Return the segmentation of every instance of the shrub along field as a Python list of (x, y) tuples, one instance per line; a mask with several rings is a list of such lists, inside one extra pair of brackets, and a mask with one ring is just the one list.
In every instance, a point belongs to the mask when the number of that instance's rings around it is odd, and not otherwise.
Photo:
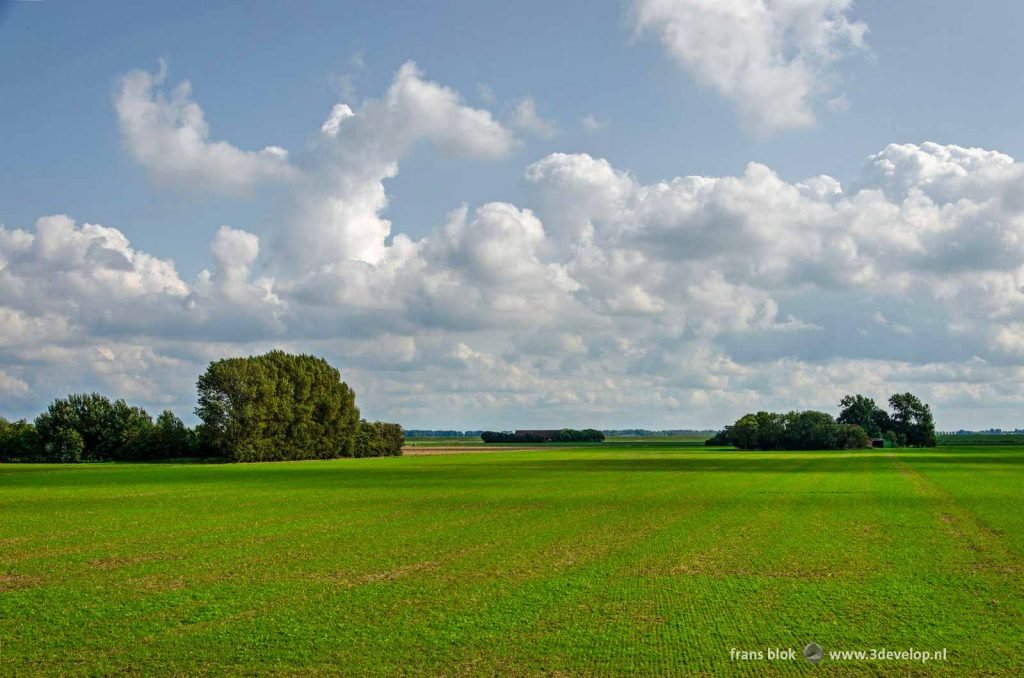
[[(0, 465), (0, 674), (244, 674), (261, 673), (386, 674), (632, 674), (804, 675), (810, 668), (799, 652), (811, 640), (828, 650), (949, 650), (946, 662), (823, 660), (816, 670), (828, 674), (1024, 675), (1024, 447), (1000, 446), (824, 452), (750, 452), (687, 446), (610, 445), (599, 448), (546, 447), (544, 451), (251, 464), (168, 464)], [(793, 647), (796, 660), (732, 660), (731, 652)]]

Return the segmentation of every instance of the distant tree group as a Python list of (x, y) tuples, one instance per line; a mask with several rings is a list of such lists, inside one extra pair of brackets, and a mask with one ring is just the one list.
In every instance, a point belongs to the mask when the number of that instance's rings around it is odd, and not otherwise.
[(842, 410), (837, 420), (827, 413), (812, 411), (782, 413), (760, 412), (745, 415), (706, 441), (706, 445), (717, 446), (731, 445), (741, 449), (781, 450), (844, 449), (856, 449), (870, 446), (872, 438), (881, 438), (899, 446), (934, 447), (936, 443), (934, 422), (929, 406), (912, 394), (904, 393), (890, 396), (891, 414), (876, 406), (874, 401), (859, 394), (845, 396), (840, 403)]
[(85, 394), (73, 394), (63, 399), (57, 399), (36, 419), (35, 427), (47, 457), (66, 462), (86, 460), (120, 460), (145, 458), (148, 454), (147, 447), (153, 434), (154, 425), (150, 416), (141, 408), (130, 406), (123, 400), (112, 401), (97, 393)]
[(10, 422), (0, 416), (0, 461), (6, 462), (11, 461), (42, 461), (41, 456), (42, 447), (34, 424), (25, 420)]
[(0, 461), (52, 462), (69, 463), (88, 461), (156, 460), (177, 457), (210, 456), (198, 447), (195, 433), (170, 411), (164, 411), (155, 422), (144, 409), (130, 406), (123, 400), (113, 401), (97, 393), (71, 395), (56, 400), (32, 422), (22, 420), (10, 423), (0, 418)]
[(544, 436), (530, 432), (503, 432), (485, 431), (481, 433), (482, 440), (486, 443), (533, 443), (556, 442), (602, 442), (606, 439), (604, 433), (595, 429), (589, 429), (579, 430), (566, 428), (561, 429), (549, 436)]
[(97, 394), (73, 394), (55, 401), (33, 421), (12, 422), (0, 418), (0, 461), (57, 462), (152, 460), (188, 457), (212, 457), (235, 461), (254, 461), (400, 455), (405, 440), (401, 425), (361, 420), (354, 393), (341, 379), (338, 371), (321, 358), (273, 351), (265, 355), (214, 361), (198, 380), (199, 404), (195, 410), (202, 423), (190, 430), (172, 411), (164, 411), (154, 420), (144, 409)]
[(425, 438), (448, 437), (471, 437), (473, 438), (480, 437), (483, 432), (482, 430), (452, 430), (420, 429), (405, 430), (405, 436), (409, 438)]
[[(485, 431), (481, 433), (481, 438), (484, 443), (501, 443), (524, 442), (544, 442), (539, 436), (521, 436), (517, 439), (516, 434), (509, 431), (498, 432), (492, 431)], [(528, 440), (527, 438), (536, 438), (536, 440)]]
[(405, 440), (405, 436), (401, 426), (393, 423), (373, 422), (361, 420), (356, 435), (354, 450), (354, 456), (361, 457), (396, 456), (401, 455)]
[(601, 431), (591, 428), (581, 430), (569, 429), (561, 429), (556, 437), (556, 442), (604, 442), (605, 438), (605, 434)]
[(843, 409), (838, 418), (841, 422), (859, 425), (874, 438), (883, 438), (898, 446), (933, 447), (937, 444), (934, 419), (929, 406), (912, 394), (908, 392), (892, 395), (888, 402), (893, 413), (887, 412), (876, 405), (874, 401), (861, 395), (845, 396), (840, 403)]
[(707, 441), (706, 445), (732, 445), (740, 449), (780, 450), (849, 449), (863, 448), (870, 445), (870, 439), (861, 427), (836, 422), (831, 415), (815, 411), (791, 412), (783, 414), (764, 411), (745, 415)]

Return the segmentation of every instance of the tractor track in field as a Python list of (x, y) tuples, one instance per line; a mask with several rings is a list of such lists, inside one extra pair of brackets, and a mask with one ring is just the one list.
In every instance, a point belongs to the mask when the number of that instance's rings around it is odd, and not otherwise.
[(926, 474), (891, 453), (886, 455), (893, 463), (896, 469), (912, 483), (918, 495), (932, 499), (937, 503), (932, 512), (936, 521), (958, 547), (973, 558), (972, 569), (1007, 575), (1020, 575), (1024, 570), (1024, 563), (1016, 552), (1004, 545), (1002, 532), (991, 527), (978, 516), (960, 504), (953, 495), (930, 480)]

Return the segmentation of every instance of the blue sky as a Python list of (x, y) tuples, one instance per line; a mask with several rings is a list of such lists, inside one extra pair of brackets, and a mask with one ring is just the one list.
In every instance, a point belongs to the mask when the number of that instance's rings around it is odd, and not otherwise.
[[(1023, 398), (1006, 376), (1018, 367), (1016, 299), (1005, 299), (981, 316), (979, 296), (1015, 287), (1016, 263), (985, 266), (989, 246), (1017, 251), (1015, 207), (973, 225), (942, 221), (961, 197), (982, 205), (1020, 190), (1015, 162), (997, 181), (975, 156), (948, 153), (954, 146), (1020, 157), (1024, 131), (1020, 3), (902, 3), (811, 0), (795, 19), (778, 0), (729, 0), (724, 19), (697, 1), (516, 3), (68, 2), (6, 2), (0, 13), (0, 225), (32, 234), (40, 217), (68, 215), (75, 239), (86, 222), (117, 230), (131, 245), (107, 243), (161, 260), (173, 260), (177, 281), (83, 300), (94, 271), (50, 291), (53, 309), (18, 296), (47, 263), (9, 244), (6, 297), (11, 329), (0, 353), (0, 412), (25, 416), (68, 389), (93, 388), (187, 415), (195, 375), (210, 357), (282, 346), (324, 353), (351, 376), (368, 414), (417, 426), (592, 425), (717, 426), (747, 408), (834, 405), (835, 394), (862, 385), (874, 395), (915, 387), (933, 399), (940, 425), (1017, 425)], [(793, 207), (765, 238), (778, 242), (834, 218), (817, 253), (773, 252), (787, 276), (731, 270), (738, 258), (699, 241), (692, 214), (645, 204), (645, 188), (680, 177), (744, 177), (752, 161), (768, 167), (788, 187), (819, 174), (838, 179), (852, 204), (856, 188), (873, 189), (878, 167), (916, 168), (941, 156), (960, 170), (905, 179), (923, 186), (953, 180), (933, 201), (939, 221), (901, 256), (886, 261), (848, 208)], [(325, 195), (313, 185), (349, 180), (354, 149), (386, 126), (371, 117), (407, 61), (415, 61), (420, 81), (457, 93), (463, 109), (486, 110), (509, 138), (485, 149), (466, 139), (495, 130), (468, 127), (451, 154), (443, 129), (427, 129), (378, 162), (397, 166), (366, 185), (386, 191), (387, 204), (369, 208), (367, 221), (308, 224), (322, 217), (293, 214), (299, 204), (359, 202), (353, 194)], [(173, 145), (148, 158), (115, 106), (127, 74), (140, 69), (153, 76), (152, 102), (186, 80), (209, 128), (208, 140), (255, 153), (267, 146), (287, 148), (294, 173), (237, 190), (207, 190), (211, 171), (175, 158)], [(665, 37), (682, 25), (728, 26), (737, 17), (789, 68), (799, 60), (813, 92), (798, 105), (814, 122), (785, 120), (768, 128), (743, 116), (774, 105), (761, 89), (780, 69), (726, 74), (691, 35), (673, 44)], [(628, 192), (621, 209), (586, 214), (609, 276), (603, 281), (570, 240), (583, 237), (558, 194), (606, 202), (610, 191)], [(861, 259), (849, 277), (825, 281), (819, 271), (843, 228), (861, 256), (893, 271), (888, 282)], [(536, 260), (536, 272), (486, 274), (488, 247)], [(320, 127), (338, 102), (355, 109), (351, 131), (329, 149)], [(718, 239), (741, 220), (731, 199), (701, 207)], [(622, 233), (657, 229), (662, 252), (709, 252), (703, 269), (685, 253), (664, 260)], [(157, 287), (201, 310), (175, 321), (181, 337), (153, 318), (170, 318)], [(337, 271), (354, 260), (383, 272), (391, 260), (399, 278), (354, 281)], [(379, 232), (377, 217), (392, 222), (372, 256), (355, 255), (353, 233)], [(225, 284), (236, 273), (276, 305), (270, 311)], [(881, 216), (872, 233), (914, 228), (914, 216)], [(952, 278), (937, 264), (964, 250), (976, 261)], [(516, 116), (527, 96), (551, 132), (538, 131)], [(995, 222), (1000, 236), (970, 249), (963, 234)], [(432, 297), (434, 276), (483, 304), (475, 311), (458, 292)], [(835, 22), (842, 39), (805, 29), (807, 20)], [(799, 373), (807, 390), (796, 398), (781, 373)], [(392, 245), (397, 233), (417, 244), (415, 260)], [(512, 228), (484, 206), (514, 205)], [(891, 144), (910, 144), (897, 161), (879, 155)], [(518, 378), (495, 390), (485, 370)], [(556, 283), (549, 291), (528, 285), (541, 271)], [(299, 256), (294, 251), (326, 249), (338, 237), (332, 256)], [(596, 291), (605, 284), (630, 292), (629, 301)], [(712, 322), (713, 308), (751, 309)], [(749, 40), (728, 46), (756, 62)], [(465, 204), (465, 225), (453, 227), (450, 213)], [(952, 244), (933, 240), (938, 231), (961, 234)], [(960, 172), (988, 182), (984, 196)], [(891, 207), (906, 206), (907, 195), (887, 195)], [(825, 35), (827, 56), (807, 46)], [(609, 167), (582, 167), (583, 154)], [(94, 359), (110, 352), (117, 370)], [(79, 237), (83, 247), (111, 234)], [(652, 399), (634, 407), (633, 389)], [(538, 237), (524, 211), (540, 220)], [(857, 370), (877, 375), (864, 385)], [(713, 292), (700, 285), (721, 278)]]

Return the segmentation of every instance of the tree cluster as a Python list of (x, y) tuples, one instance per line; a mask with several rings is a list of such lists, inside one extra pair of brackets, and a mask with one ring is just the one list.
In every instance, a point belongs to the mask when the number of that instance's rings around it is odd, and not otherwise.
[(361, 457), (401, 456), (405, 440), (405, 435), (401, 426), (395, 423), (371, 422), (361, 419), (356, 435), (356, 439), (354, 447), (354, 456)]
[(856, 449), (870, 446), (872, 438), (881, 438), (899, 446), (935, 447), (936, 442), (934, 422), (929, 406), (911, 393), (894, 394), (889, 400), (892, 413), (880, 409), (872, 399), (859, 395), (847, 395), (841, 401), (842, 410), (837, 420), (827, 413), (812, 411), (782, 413), (760, 412), (745, 415), (705, 442), (708, 446), (720, 446), (731, 445), (741, 449), (782, 450), (809, 450)]
[(406, 437), (411, 438), (459, 437), (471, 437), (473, 438), (480, 437), (483, 432), (482, 430), (437, 430), (415, 429), (410, 429), (405, 431)]
[(707, 441), (706, 445), (731, 445), (741, 449), (782, 450), (823, 450), (864, 448), (870, 445), (870, 439), (864, 430), (858, 426), (839, 423), (829, 414), (813, 411), (775, 413), (765, 411), (745, 415)]
[(24, 420), (10, 423), (0, 418), (0, 461), (53, 462), (68, 463), (86, 461), (158, 460), (179, 457), (212, 456), (209, 450), (202, 448), (194, 430), (189, 429), (172, 411), (164, 411), (154, 420), (144, 409), (130, 406), (123, 400), (111, 400), (97, 393), (71, 395), (55, 401), (31, 423)]
[(595, 429), (589, 429), (579, 430), (566, 428), (559, 430), (551, 436), (547, 437), (532, 433), (501, 432), (487, 431), (482, 432), (480, 436), (485, 443), (534, 443), (557, 442), (602, 442), (606, 439), (604, 433)]
[(664, 437), (684, 435), (695, 435), (712, 434), (717, 431), (710, 429), (665, 429), (661, 430), (639, 429), (616, 429), (612, 430), (606, 429), (603, 432), (608, 436), (625, 437), (629, 436), (644, 437)]
[(906, 392), (892, 395), (888, 401), (891, 413), (877, 406), (873, 400), (859, 394), (846, 396), (839, 402), (842, 409), (837, 421), (849, 424), (860, 425), (872, 438), (883, 438), (898, 446), (935, 447), (936, 439), (934, 420), (930, 407), (913, 394)]
[(144, 409), (94, 393), (76, 394), (55, 401), (31, 423), (24, 420), (12, 423), (0, 418), (0, 461), (57, 462), (152, 460), (189, 457), (212, 457), (235, 461), (259, 461), (400, 455), (405, 438), (401, 425), (361, 420), (354, 393), (341, 379), (338, 371), (321, 358), (273, 351), (265, 355), (214, 361), (198, 381), (199, 403), (195, 411), (202, 423), (192, 430), (170, 411), (165, 411), (154, 420)]

